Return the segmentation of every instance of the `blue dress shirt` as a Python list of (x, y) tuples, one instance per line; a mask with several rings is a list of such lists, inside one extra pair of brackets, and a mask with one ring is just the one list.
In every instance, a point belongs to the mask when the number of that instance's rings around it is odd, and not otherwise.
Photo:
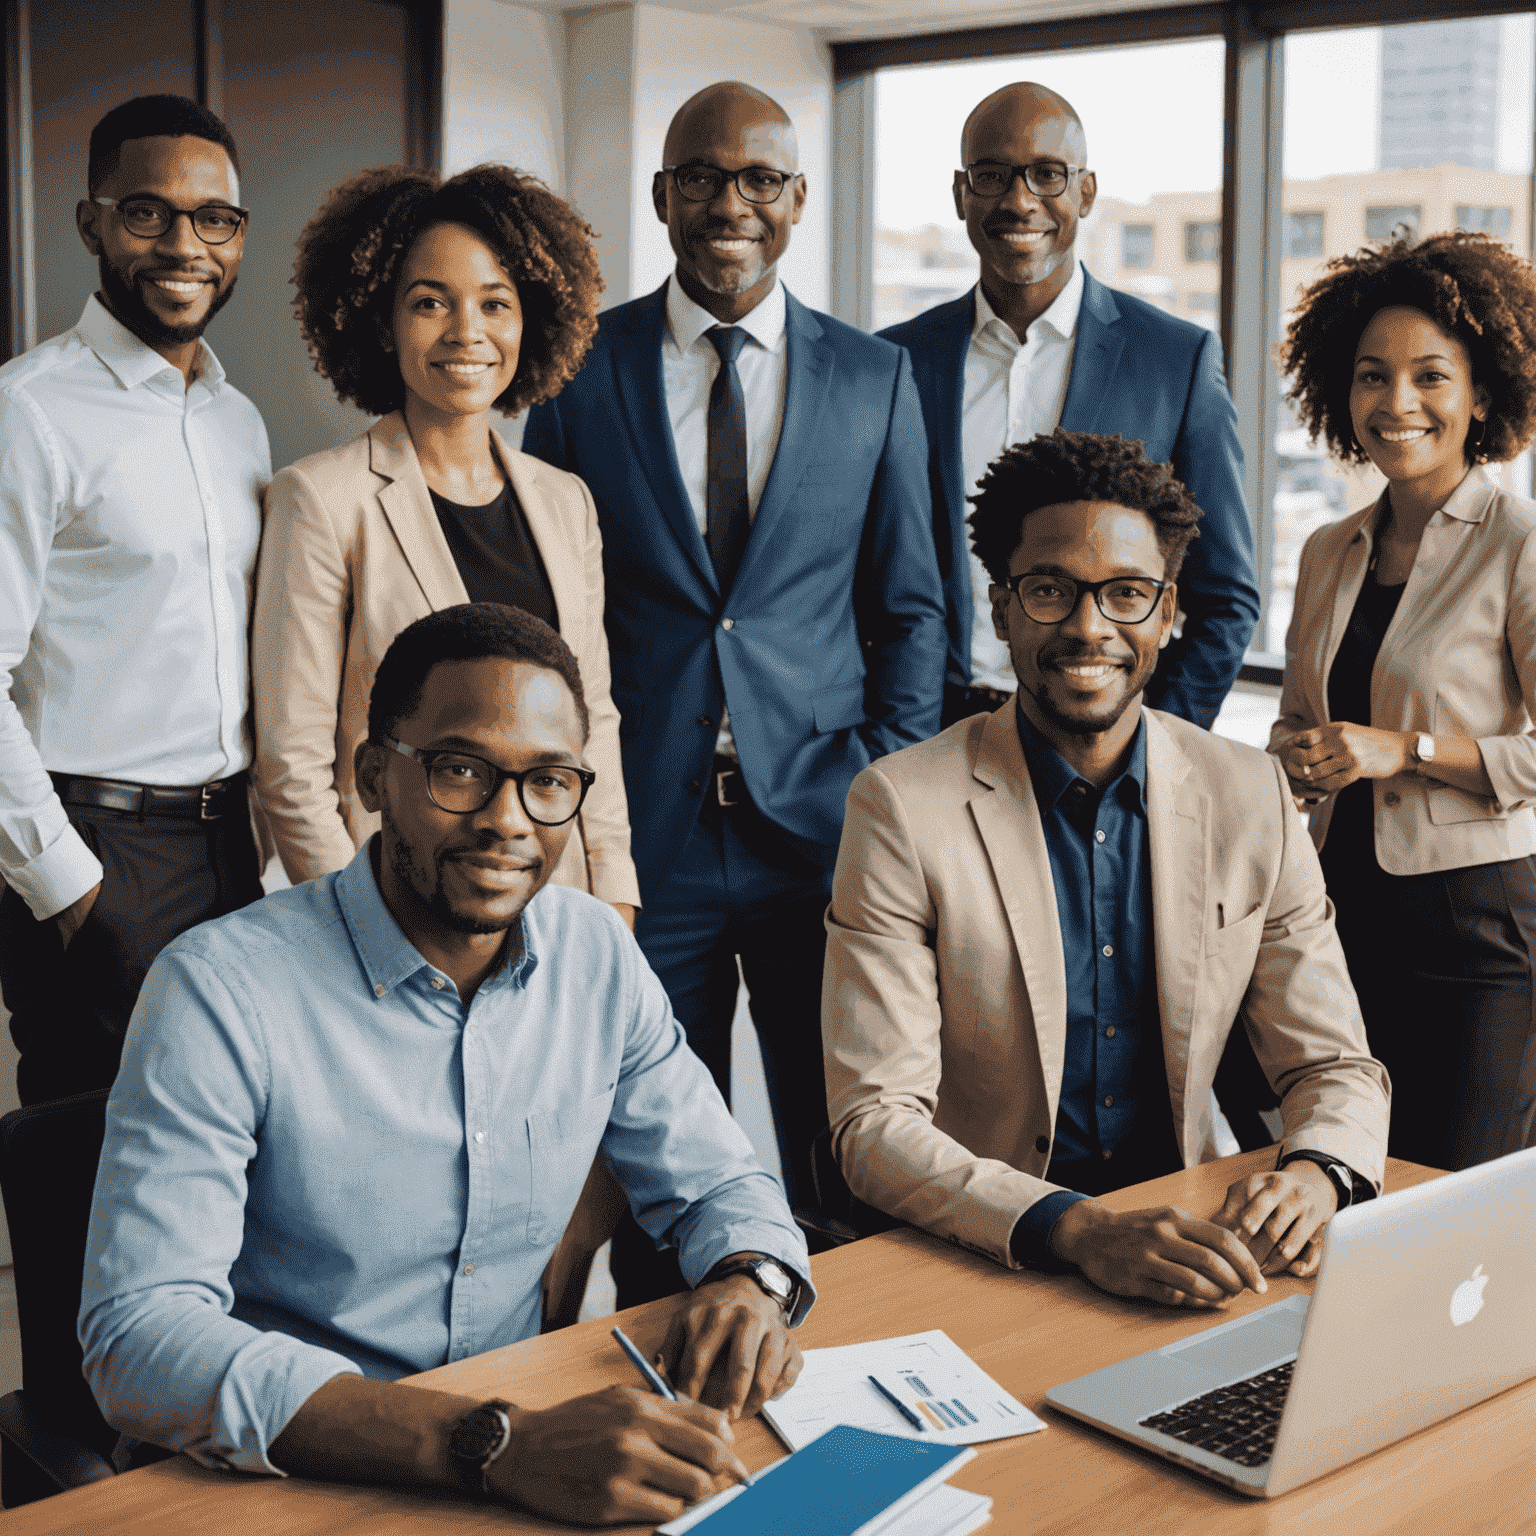
[(80, 1326), (87, 1376), (109, 1422), (130, 1435), (188, 1453), (202, 1464), (276, 1473), (267, 1450), (298, 1408), (325, 1380), (349, 1371), (389, 1380), (533, 1336), (541, 1324), (540, 1278), (601, 1147), (648, 1234), (677, 1245), (684, 1274), (694, 1284), (726, 1254), (747, 1249), (775, 1256), (804, 1281), (796, 1323), (812, 1300), (805, 1246), (776, 1182), (765, 1173), (673, 1017), (665, 994), (616, 912), (585, 893), (547, 886), (521, 917), (522, 952), (485, 980), (466, 1009), (451, 979), (422, 959), (386, 909), (369, 860), (376, 838), (342, 871), (280, 893), (174, 940), (152, 966), (126, 1037), (93, 1203)]
[[(1126, 769), (1100, 792), (1071, 767), (1019, 709), (1017, 727), (1039, 810), (1051, 868), (1063, 948), (1068, 1009), (1064, 1063), (1049, 1178), (1067, 1183), (1076, 1169), (1163, 1144), (1162, 1130), (1171, 1130), (1155, 973), (1150, 859), (1146, 819), (1146, 731), (1139, 722)], [(1064, 1210), (1084, 1195), (1064, 1191), (1045, 1197), (1024, 1213), (1016, 1229), (1015, 1256), (1046, 1259), (1049, 1232)], [(1135, 1157), (1119, 1166), (1124, 1184), (1168, 1169), (1147, 1170)]]

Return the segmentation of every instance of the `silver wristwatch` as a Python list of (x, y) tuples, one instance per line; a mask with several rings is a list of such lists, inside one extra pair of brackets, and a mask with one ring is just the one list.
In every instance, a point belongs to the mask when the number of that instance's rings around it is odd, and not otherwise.
[(1419, 770), (1434, 761), (1435, 753), (1435, 738), (1430, 733), (1417, 733), (1412, 755)]
[(792, 1315), (800, 1294), (800, 1281), (781, 1264), (769, 1257), (754, 1257), (722, 1262), (711, 1269), (700, 1283), (705, 1284), (720, 1280), (736, 1274), (747, 1274), (772, 1299), (777, 1302), (785, 1315)]

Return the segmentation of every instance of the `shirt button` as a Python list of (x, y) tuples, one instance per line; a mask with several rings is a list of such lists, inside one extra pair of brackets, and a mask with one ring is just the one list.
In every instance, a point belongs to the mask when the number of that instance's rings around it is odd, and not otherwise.
[(1114, 1099), (1112, 1095), (1105, 1095), (1103, 1099), (1103, 1104), (1105, 1108), (1113, 1107)]
[(376, 984), (374, 989), (376, 997), (381, 998), (386, 994), (386, 987), (382, 984)]
[(1050, 1143), (1049, 1138), (1043, 1134), (1037, 1137), (1035, 1144), (1036, 1150), (1043, 1155), (1049, 1151)]
[(1115, 1038), (1117, 1031), (1116, 1026), (1110, 1025), (1105, 1028), (1105, 1038)]
[(727, 617), (721, 620), (721, 626), (724, 630), (731, 631), (734, 627), (734, 619)]
[(1106, 839), (1106, 833), (1102, 830), (1096, 830), (1095, 834), (1095, 838), (1097, 842), (1102, 844)]
[(1401, 798), (1398, 792), (1394, 791), (1387, 791), (1384, 796), (1384, 803), (1389, 807), (1394, 807), (1399, 804)]
[(1106, 957), (1112, 957), (1114, 952), (1113, 945), (1105, 944), (1102, 949), (1102, 954)]
[(464, 1272), (466, 1276), (472, 1276), (475, 1272), (476, 1266), (473, 1262), (465, 1263)]
[(483, 1144), (486, 1139), (486, 1133), (483, 1130), (474, 1132), (474, 1139), (477, 1144)]
[(700, 726), (708, 728), (715, 726), (716, 722), (711, 717), (702, 714), (697, 717), (697, 722)]
[(430, 980), (430, 985), (432, 989), (440, 991), (444, 986), (444, 980), (440, 977), (432, 977)]
[(1111, 1159), (1113, 1155), (1113, 1148), (1106, 1147), (1101, 1150), (1101, 1158), (1106, 1161)]

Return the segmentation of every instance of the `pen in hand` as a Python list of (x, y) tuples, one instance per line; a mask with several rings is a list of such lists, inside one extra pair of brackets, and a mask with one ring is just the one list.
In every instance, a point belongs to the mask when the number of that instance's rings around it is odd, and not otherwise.
[[(611, 1328), (612, 1335), (653, 1391), (670, 1401), (679, 1401), (677, 1394), (618, 1326)], [(755, 1486), (755, 1479), (738, 1457), (733, 1457), (735, 1464), (733, 1471), (739, 1481), (749, 1487)]]

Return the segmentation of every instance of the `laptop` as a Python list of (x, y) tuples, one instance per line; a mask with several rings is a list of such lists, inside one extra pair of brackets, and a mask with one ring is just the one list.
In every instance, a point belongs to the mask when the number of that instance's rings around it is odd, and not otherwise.
[(1535, 1147), (1351, 1207), (1333, 1217), (1325, 1232), (1321, 1265), (1312, 1295), (1294, 1297), (1053, 1388), (1045, 1396), (1051, 1406), (1253, 1497), (1275, 1497), (1536, 1375), (1536, 1152)]

